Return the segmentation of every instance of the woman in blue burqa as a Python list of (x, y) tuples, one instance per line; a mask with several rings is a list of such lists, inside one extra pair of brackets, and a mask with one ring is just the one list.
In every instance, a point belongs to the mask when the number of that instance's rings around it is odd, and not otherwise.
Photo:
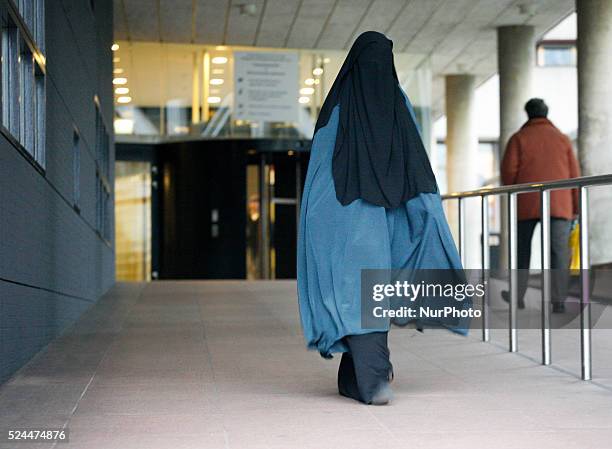
[(323, 357), (331, 358), (333, 353), (342, 353), (338, 376), (338, 386), (340, 394), (368, 404), (386, 404), (393, 397), (389, 384), (393, 374), (387, 343), (388, 323), (385, 329), (363, 329), (361, 321), (360, 279), (361, 269), (433, 269), (460, 268), (460, 260), (443, 212), (436, 181), (416, 124), (412, 106), (400, 87), (393, 61), (392, 42), (382, 34), (370, 31), (360, 35), (354, 43), (320, 111), (313, 138), (309, 165), (302, 200), (298, 247), (298, 292), (301, 320), (308, 348), (318, 350)]

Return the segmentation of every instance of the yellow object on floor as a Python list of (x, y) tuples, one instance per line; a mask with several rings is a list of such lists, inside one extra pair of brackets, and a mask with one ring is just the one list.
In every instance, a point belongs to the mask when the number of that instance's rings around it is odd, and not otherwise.
[(580, 226), (577, 222), (573, 227), (570, 233), (569, 241), (569, 245), (571, 253), (570, 270), (580, 270)]

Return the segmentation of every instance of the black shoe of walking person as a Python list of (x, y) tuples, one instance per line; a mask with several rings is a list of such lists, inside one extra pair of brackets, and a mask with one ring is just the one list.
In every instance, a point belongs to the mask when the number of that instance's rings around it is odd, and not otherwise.
[[(504, 301), (509, 304), (510, 302), (510, 292), (505, 290), (501, 292), (501, 296)], [(525, 308), (525, 304), (524, 299), (519, 299), (517, 303), (517, 307), (520, 309), (524, 309)]]
[(382, 382), (376, 392), (373, 396), (370, 403), (372, 405), (387, 405), (393, 398), (393, 392), (388, 382)]

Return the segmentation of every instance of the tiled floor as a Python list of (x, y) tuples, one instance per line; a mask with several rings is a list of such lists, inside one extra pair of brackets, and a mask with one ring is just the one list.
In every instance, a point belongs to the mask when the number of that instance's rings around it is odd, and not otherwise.
[[(52, 344), (0, 389), (0, 428), (67, 427), (70, 433), (70, 443), (55, 445), (60, 449), (200, 448), (281, 449), (403, 448), (468, 449), (610, 448), (612, 444), (612, 388), (584, 382), (558, 369), (543, 367), (526, 357), (509, 353), (498, 346), (479, 342), (477, 336), (465, 339), (445, 332), (428, 331), (424, 334), (402, 329), (392, 332), (390, 342), (396, 375), (394, 404), (386, 407), (369, 407), (337, 396), (335, 384), (337, 358), (329, 362), (304, 349), (297, 313), (294, 282), (159, 282), (152, 284), (119, 284), (81, 319), (72, 331)], [(10, 445), (3, 441), (0, 448), (27, 448), (27, 444)], [(612, 366), (612, 354), (606, 361)], [(50, 446), (35, 444), (40, 449)]]

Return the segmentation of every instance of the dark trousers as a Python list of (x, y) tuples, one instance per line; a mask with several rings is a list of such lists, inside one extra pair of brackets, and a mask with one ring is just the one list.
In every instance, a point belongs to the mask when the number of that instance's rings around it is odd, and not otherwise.
[[(570, 261), (569, 238), (571, 227), (571, 221), (566, 219), (558, 218), (551, 218), (551, 299), (552, 303), (564, 303), (567, 294), (569, 279), (569, 265)], [(519, 302), (523, 301), (524, 296), (527, 290), (531, 251), (531, 242), (536, 224), (541, 220), (538, 219), (518, 220), (517, 238), (518, 236), (517, 249), (517, 265), (519, 269), (518, 278), (518, 298)]]
[(389, 358), (390, 354), (387, 343), (387, 332), (374, 332), (369, 334), (345, 336), (343, 340), (350, 350), (342, 355), (338, 373), (338, 388), (341, 395), (369, 404), (380, 387), (389, 380), (392, 370), (392, 366)]

